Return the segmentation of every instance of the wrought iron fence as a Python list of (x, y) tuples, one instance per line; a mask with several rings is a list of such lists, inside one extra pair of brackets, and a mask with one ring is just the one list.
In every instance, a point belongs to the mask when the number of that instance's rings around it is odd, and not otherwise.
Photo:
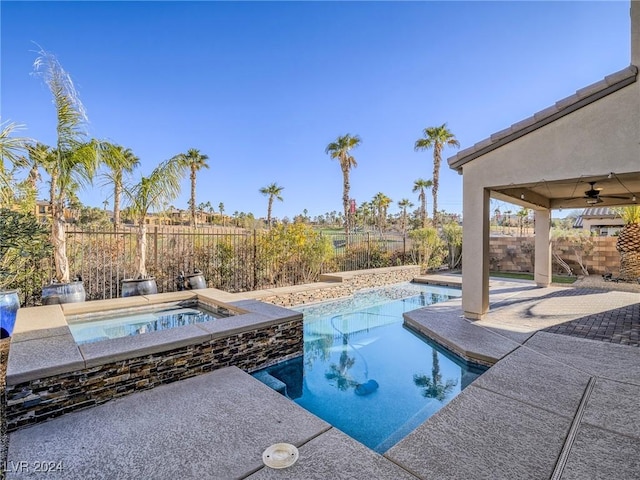
[[(152, 227), (147, 234), (147, 272), (156, 278), (159, 293), (177, 290), (177, 277), (183, 272), (187, 274), (197, 269), (203, 273), (208, 286), (231, 292), (237, 292), (314, 282), (321, 273), (375, 268), (409, 263), (409, 241), (404, 235), (395, 233), (357, 232), (349, 235), (348, 244), (345, 233), (322, 233), (327, 237), (333, 251), (331, 260), (312, 265), (301, 258), (286, 258), (274, 255), (272, 249), (263, 238), (266, 232), (253, 230), (164, 227)], [(137, 241), (135, 228), (126, 228), (116, 231), (68, 230), (67, 235), (67, 252), (72, 276), (81, 276), (88, 300), (115, 298), (119, 296), (122, 279), (133, 277)], [(23, 305), (35, 305), (39, 303), (41, 285), (18, 286), (21, 290)], [(53, 259), (48, 259), (39, 266), (51, 279), (54, 275)]]

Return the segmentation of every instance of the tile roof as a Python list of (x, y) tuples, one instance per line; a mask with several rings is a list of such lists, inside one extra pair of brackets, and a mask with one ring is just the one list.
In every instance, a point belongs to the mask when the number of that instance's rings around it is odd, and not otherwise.
[(613, 217), (617, 216), (614, 210), (608, 207), (589, 207), (584, 209), (581, 215), (583, 217)]
[(582, 228), (583, 226), (583, 218), (580, 214), (575, 220), (573, 226), (573, 228)]
[(450, 157), (448, 161), (450, 168), (460, 171), (465, 164), (493, 150), (552, 122), (635, 82), (637, 78), (638, 67), (631, 65), (630, 66), (606, 77), (602, 80), (581, 89), (571, 96), (567, 97), (523, 120), (514, 124), (507, 128), (498, 132), (468, 148), (460, 151), (454, 156)]
[(582, 228), (584, 218), (616, 218), (617, 216), (614, 210), (608, 207), (589, 207), (584, 209), (582, 213), (576, 219), (573, 225), (574, 228)]

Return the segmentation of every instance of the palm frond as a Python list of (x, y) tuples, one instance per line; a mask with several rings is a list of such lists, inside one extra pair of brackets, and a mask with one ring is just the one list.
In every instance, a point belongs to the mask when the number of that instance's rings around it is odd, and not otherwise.
[(621, 218), (625, 224), (631, 224), (640, 223), (640, 206), (634, 205), (635, 206), (620, 207), (613, 209), (617, 215), (621, 217)]
[(41, 77), (52, 93), (57, 117), (57, 130), (58, 138), (57, 149), (63, 152), (71, 151), (83, 143), (86, 136), (86, 126), (88, 122), (85, 110), (69, 74), (65, 71), (54, 55), (40, 48), (38, 56), (34, 62), (34, 75)]
[(16, 166), (20, 166), (23, 155), (26, 151), (28, 143), (33, 141), (25, 137), (19, 137), (13, 136), (15, 132), (24, 129), (24, 125), (9, 121), (4, 122), (0, 122), (0, 169), (5, 170), (4, 161), (6, 160)]
[(180, 156), (175, 156), (170, 159), (160, 164), (146, 177), (142, 177), (140, 181), (134, 185), (127, 185), (123, 186), (123, 191), (133, 214), (139, 218), (144, 218), (152, 209), (161, 209), (163, 205), (172, 201), (180, 194), (180, 182), (186, 171), (186, 166)]

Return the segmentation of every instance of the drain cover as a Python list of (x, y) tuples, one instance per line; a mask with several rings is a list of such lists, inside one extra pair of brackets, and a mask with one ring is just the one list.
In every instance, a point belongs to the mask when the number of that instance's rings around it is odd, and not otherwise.
[(265, 450), (262, 455), (264, 464), (270, 468), (279, 469), (290, 467), (297, 461), (299, 455), (298, 450), (294, 445), (286, 443), (278, 443), (273, 445), (272, 445)]

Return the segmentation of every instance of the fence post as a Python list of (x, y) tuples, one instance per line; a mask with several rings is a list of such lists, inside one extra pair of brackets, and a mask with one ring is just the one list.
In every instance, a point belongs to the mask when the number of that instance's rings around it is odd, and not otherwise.
[(253, 231), (253, 275), (254, 279), (253, 284), (253, 290), (257, 290), (258, 286), (258, 279), (257, 256), (257, 232), (255, 228)]
[(158, 227), (154, 225), (154, 269), (156, 273), (158, 270)]
[(371, 267), (370, 256), (371, 245), (370, 240), (370, 232), (367, 232), (367, 269), (369, 269)]
[(402, 261), (402, 265), (405, 265), (406, 263), (406, 233), (403, 233), (403, 252)]

